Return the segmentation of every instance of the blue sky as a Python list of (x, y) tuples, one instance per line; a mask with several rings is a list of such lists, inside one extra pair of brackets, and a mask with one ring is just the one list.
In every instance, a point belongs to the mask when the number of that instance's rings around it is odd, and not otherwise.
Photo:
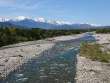
[(79, 23), (84, 23), (97, 24), (106, 25), (110, 25), (110, 0), (0, 0), (0, 17), (10, 17), (12, 18), (18, 16), (26, 16), (34, 18), (42, 17), (46, 19), (59, 20), (64, 20), (71, 21)]

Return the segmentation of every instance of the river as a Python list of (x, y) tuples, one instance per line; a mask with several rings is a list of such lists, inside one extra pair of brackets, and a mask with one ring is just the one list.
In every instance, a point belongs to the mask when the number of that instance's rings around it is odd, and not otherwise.
[(57, 42), (53, 48), (45, 51), (40, 54), (40, 57), (35, 57), (30, 60), (26, 63), (24, 63), (20, 69), (14, 71), (9, 74), (6, 78), (7, 79), (1, 80), (0, 79), (0, 83), (75, 83), (74, 76), (75, 78), (76, 70), (76, 64), (77, 62), (76, 55), (79, 53), (80, 43), (84, 42), (88, 42), (95, 41), (95, 38), (90, 34), (86, 34), (82, 37), (77, 39), (65, 41)]

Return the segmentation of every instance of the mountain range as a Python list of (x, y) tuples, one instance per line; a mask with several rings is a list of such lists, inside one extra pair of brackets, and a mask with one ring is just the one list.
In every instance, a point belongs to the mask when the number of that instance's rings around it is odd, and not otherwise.
[(49, 29), (59, 29), (57, 30), (62, 29), (67, 29), (65, 30), (70, 29), (68, 30), (73, 29), (86, 29), (91, 28), (95, 28), (97, 27), (90, 24), (83, 24), (77, 23), (77, 24), (61, 21), (49, 21), (45, 20), (42, 18), (41, 18), (38, 20), (36, 20), (28, 18), (22, 18), (24, 17), (17, 19), (8, 19), (0, 18), (0, 27), (1, 25), (4, 26), (2, 25), (7, 26), (16, 26), (28, 28), (34, 28)]

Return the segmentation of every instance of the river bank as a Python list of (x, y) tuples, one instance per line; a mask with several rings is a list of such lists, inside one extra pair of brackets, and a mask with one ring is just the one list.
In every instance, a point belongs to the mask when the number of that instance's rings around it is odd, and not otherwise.
[[(78, 55), (77, 58), (77, 67), (76, 71), (77, 69), (76, 76), (76, 83), (110, 83), (110, 70), (109, 72), (110, 68), (110, 63), (105, 63), (97, 61), (93, 61), (90, 59), (88, 59), (84, 57), (82, 57)], [(102, 49), (101, 47), (102, 50), (107, 52), (110, 53), (110, 34), (94, 34), (93, 36), (95, 37), (96, 41), (97, 44), (101, 45)]]

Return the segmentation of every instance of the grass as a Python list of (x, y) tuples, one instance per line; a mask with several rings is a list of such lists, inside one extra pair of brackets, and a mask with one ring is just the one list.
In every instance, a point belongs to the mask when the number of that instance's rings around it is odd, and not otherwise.
[(99, 44), (87, 43), (83, 43), (82, 45), (81, 43), (80, 52), (80, 56), (82, 56), (90, 59), (95, 61), (106, 62), (110, 62), (110, 54), (109, 54), (106, 52), (101, 50), (101, 46)]

